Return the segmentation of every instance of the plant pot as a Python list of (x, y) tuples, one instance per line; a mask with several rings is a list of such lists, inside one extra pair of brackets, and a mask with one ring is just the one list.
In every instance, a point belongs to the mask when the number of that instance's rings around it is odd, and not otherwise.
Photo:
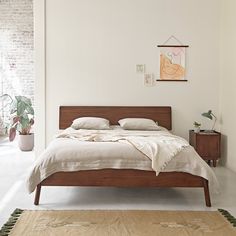
[(32, 151), (34, 147), (34, 134), (30, 134), (26, 135), (19, 135), (19, 140), (18, 144), (21, 151)]
[(199, 133), (200, 131), (200, 127), (194, 127), (194, 131), (195, 133)]

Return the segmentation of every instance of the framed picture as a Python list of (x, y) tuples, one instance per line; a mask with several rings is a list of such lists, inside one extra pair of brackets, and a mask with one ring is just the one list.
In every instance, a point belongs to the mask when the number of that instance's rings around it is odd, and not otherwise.
[(157, 45), (160, 49), (160, 79), (156, 81), (187, 81), (186, 78), (185, 56), (186, 52), (186, 47), (188, 47), (189, 46), (175, 45)]
[(154, 74), (144, 74), (144, 85), (148, 87), (150, 87), (154, 86)]

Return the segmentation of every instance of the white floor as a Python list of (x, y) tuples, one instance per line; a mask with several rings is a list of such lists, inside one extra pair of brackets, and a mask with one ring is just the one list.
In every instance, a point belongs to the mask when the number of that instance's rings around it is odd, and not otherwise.
[(34, 194), (28, 194), (25, 187), (25, 178), (30, 167), (34, 160), (34, 152), (20, 152), (17, 147), (17, 143), (10, 143), (6, 142), (0, 142), (0, 227), (5, 223), (11, 213), (15, 208), (28, 209), (148, 209), (152, 210), (156, 209), (161, 210), (215, 210), (218, 208), (223, 208), (230, 211), (236, 217), (236, 187), (235, 189), (236, 174), (229, 170), (223, 167), (216, 167), (214, 170), (217, 176), (221, 186), (221, 194), (215, 194), (211, 193), (212, 207), (210, 208), (205, 207), (203, 190), (199, 189), (191, 189), (171, 188), (167, 189), (121, 188), (69, 187), (46, 187), (42, 188), (40, 203), (37, 207), (33, 205)]

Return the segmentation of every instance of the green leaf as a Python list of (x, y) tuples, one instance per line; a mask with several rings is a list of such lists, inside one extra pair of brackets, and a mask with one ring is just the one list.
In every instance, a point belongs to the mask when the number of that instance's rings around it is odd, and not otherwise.
[(22, 101), (18, 101), (17, 106), (17, 115), (21, 116), (24, 112), (26, 108), (26, 104)]
[(200, 127), (201, 125), (201, 124), (195, 121), (193, 124), (195, 127)]
[(27, 128), (29, 125), (30, 120), (29, 120), (28, 116), (22, 116), (20, 120), (20, 125), (21, 127), (19, 128), (23, 129)]
[(14, 100), (11, 105), (11, 107), (10, 114), (14, 114), (17, 110), (17, 102), (18, 101)]
[(16, 96), (17, 103), (18, 102), (22, 102), (26, 104), (27, 105), (32, 106), (31, 100), (28, 98), (24, 96)]
[(33, 115), (34, 115), (34, 110), (32, 106), (27, 106), (26, 109), (27, 113)]

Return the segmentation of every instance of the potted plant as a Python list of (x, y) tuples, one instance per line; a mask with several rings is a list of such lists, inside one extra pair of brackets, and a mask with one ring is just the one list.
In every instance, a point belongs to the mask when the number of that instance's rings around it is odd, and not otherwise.
[(193, 124), (194, 126), (194, 131), (195, 133), (199, 133), (200, 131), (201, 124), (195, 121)]
[(9, 136), (9, 140), (12, 141), (14, 140), (16, 135), (16, 131), (20, 132), (19, 133), (19, 148), (23, 151), (29, 151), (33, 150), (34, 144), (34, 135), (31, 131), (32, 126), (34, 123), (34, 110), (30, 99), (24, 96), (15, 96), (15, 98), (12, 103), (11, 106), (11, 110), (10, 112), (12, 116), (12, 120), (10, 125)]

